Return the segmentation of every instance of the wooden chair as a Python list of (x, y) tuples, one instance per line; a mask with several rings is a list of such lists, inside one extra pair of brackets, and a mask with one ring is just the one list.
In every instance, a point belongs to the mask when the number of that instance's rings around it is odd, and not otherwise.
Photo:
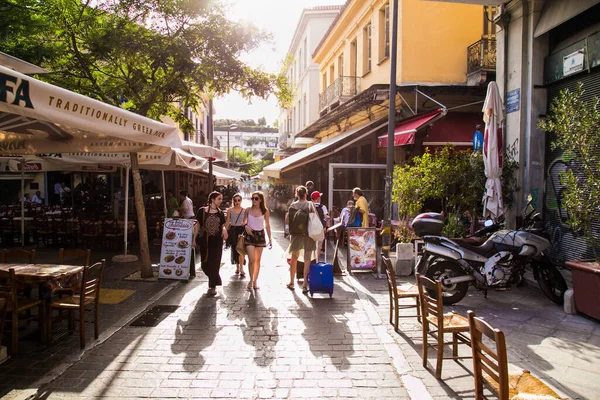
[[(397, 287), (396, 277), (394, 269), (390, 259), (385, 257), (381, 257), (386, 267), (386, 273), (388, 286), (388, 290), (390, 302), (390, 322), (394, 327), (395, 331), (398, 332), (399, 328), (399, 318), (408, 318), (417, 317), (418, 322), (421, 322), (420, 304), (419, 293), (417, 287), (413, 285), (412, 287), (406, 290)], [(402, 309), (408, 309), (411, 308), (416, 308), (416, 315), (399, 315), (399, 311)], [(416, 304), (399, 304), (399, 299), (413, 299)]]
[(98, 232), (97, 225), (95, 221), (91, 220), (79, 219), (79, 233), (82, 243), (86, 246), (90, 244), (93, 249), (95, 245), (96, 238), (99, 237)]
[(3, 331), (6, 313), (8, 305), (8, 298), (2, 297), (0, 297), (0, 348), (2, 347), (2, 343)]
[(68, 249), (60, 248), (59, 251), (58, 264), (65, 264), (65, 258), (69, 258), (71, 261), (74, 257), (77, 261), (74, 265), (82, 265), (86, 267), (90, 265), (91, 251), (90, 249), (85, 250), (77, 249)]
[(124, 232), (120, 225), (118, 220), (102, 220), (102, 232), (104, 240), (107, 244), (114, 244), (116, 249), (120, 249), (123, 243), (124, 239)]
[(17, 261), (25, 262), (31, 264), (35, 263), (35, 258), (36, 250), (13, 249), (9, 250), (3, 249), (1, 255), (1, 263), (11, 263)]
[(55, 300), (49, 303), (48, 308), (47, 328), (48, 342), (50, 345), (52, 336), (52, 309), (69, 311), (69, 327), (73, 328), (74, 311), (79, 311), (80, 333), (80, 345), (82, 349), (85, 348), (85, 307), (89, 305), (94, 305), (94, 338), (97, 339), (99, 335), (98, 318), (98, 308), (99, 302), (100, 288), (105, 262), (104, 258), (101, 261), (90, 266), (84, 268), (79, 294)]
[[(442, 287), (441, 282), (435, 282), (417, 273), (416, 277), (420, 299), (421, 310), (423, 321), (422, 325), (423, 345), (423, 366), (427, 368), (427, 354), (429, 346), (437, 349), (437, 358), (435, 374), (437, 379), (441, 379), (442, 365), (443, 359), (458, 359), (471, 358), (471, 356), (463, 357), (458, 357), (458, 343), (459, 341), (470, 346), (470, 339), (463, 334), (469, 331), (469, 326), (467, 318), (454, 313), (443, 314)], [(452, 357), (443, 357), (444, 345), (452, 343)], [(444, 342), (444, 334), (452, 333), (452, 342)], [(427, 343), (430, 335), (436, 339), (437, 345)], [(437, 295), (434, 297), (430, 296), (428, 289)]]
[[(474, 311), (468, 311), (468, 320), (472, 345), (473, 363), (475, 386), (475, 395), (477, 400), (487, 399), (483, 392), (483, 385), (484, 381), (489, 384), (493, 392), (497, 395), (499, 400), (506, 400), (515, 398), (540, 399), (560, 399), (561, 397), (545, 384), (525, 370), (516, 374), (509, 374), (508, 367), (505, 337), (502, 331), (494, 328), (480, 318), (476, 318)], [(486, 338), (495, 344), (495, 351), (482, 342)]]
[(28, 297), (23, 297), (18, 295), (17, 290), (19, 284), (16, 279), (15, 270), (11, 268), (8, 272), (0, 271), (0, 297), (7, 299), (7, 307), (6, 312), (11, 314), (11, 354), (18, 354), (18, 333), (19, 313), (30, 310), (36, 307), (39, 309), (38, 322), (41, 332), (42, 338), (44, 338), (44, 331), (45, 309), (42, 300), (34, 300)]

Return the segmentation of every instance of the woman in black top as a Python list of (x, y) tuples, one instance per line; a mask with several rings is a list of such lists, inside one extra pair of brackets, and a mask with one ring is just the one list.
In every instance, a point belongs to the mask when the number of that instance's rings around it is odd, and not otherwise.
[(222, 255), (223, 241), (227, 240), (228, 234), (225, 227), (226, 219), (224, 213), (219, 209), (223, 199), (221, 192), (211, 192), (208, 198), (208, 206), (199, 208), (197, 215), (197, 219), (199, 223), (199, 230), (196, 242), (199, 248), (201, 257), (201, 267), (204, 272), (209, 278), (209, 287), (208, 294), (213, 296), (217, 294), (216, 287), (222, 285), (220, 274), (219, 276)]

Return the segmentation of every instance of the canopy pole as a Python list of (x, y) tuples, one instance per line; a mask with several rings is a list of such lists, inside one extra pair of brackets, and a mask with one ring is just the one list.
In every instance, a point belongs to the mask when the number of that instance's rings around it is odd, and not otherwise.
[(163, 201), (164, 211), (165, 219), (167, 216), (167, 207), (166, 196), (165, 179), (165, 175), (164, 170), (161, 171), (162, 185), (162, 189)]
[(23, 158), (21, 161), (21, 247), (25, 247), (24, 236), (25, 238), (25, 226), (24, 203), (24, 197), (25, 191), (24, 193), (25, 187), (24, 181), (25, 179), (24, 175), (25, 167), (25, 161)]
[(127, 165), (126, 170), (125, 184), (124, 213), (124, 254), (127, 255), (128, 249), (128, 245), (127, 241), (128, 237), (128, 209), (129, 187), (129, 183), (130, 165)]

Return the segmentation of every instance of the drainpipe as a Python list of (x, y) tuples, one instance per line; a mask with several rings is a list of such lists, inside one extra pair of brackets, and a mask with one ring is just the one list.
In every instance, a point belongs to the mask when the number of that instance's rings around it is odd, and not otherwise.
[(529, 36), (529, 0), (522, 0), (522, 27), (521, 44), (522, 48), (521, 55), (521, 69), (522, 73), (521, 78), (521, 104), (520, 133), (519, 137), (523, 139), (519, 146), (519, 159), (525, 164), (520, 168), (522, 176), (522, 183), (521, 200), (523, 200), (530, 189), (530, 171), (531, 131), (529, 124), (531, 120), (529, 113), (531, 110), (531, 100), (530, 96), (531, 92), (530, 76), (531, 64), (531, 56)]

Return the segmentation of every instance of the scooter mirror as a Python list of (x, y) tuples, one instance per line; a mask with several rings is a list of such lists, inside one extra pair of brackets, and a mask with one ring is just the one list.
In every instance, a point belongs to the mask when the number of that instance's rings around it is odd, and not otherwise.
[(495, 223), (491, 220), (489, 219), (485, 221), (484, 224), (485, 227), (489, 227), (493, 225)]

